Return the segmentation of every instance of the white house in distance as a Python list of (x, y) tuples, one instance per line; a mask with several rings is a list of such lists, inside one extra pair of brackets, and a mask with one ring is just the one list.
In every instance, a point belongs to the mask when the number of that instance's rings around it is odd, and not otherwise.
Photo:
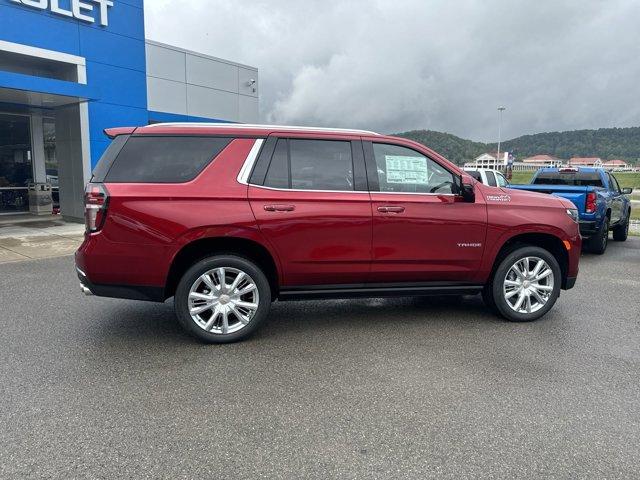
[[(553, 156), (545, 154), (540, 154), (525, 158), (519, 162), (513, 162), (512, 167), (512, 171), (531, 171), (546, 167), (563, 167), (565, 164), (563, 160)], [(589, 167), (604, 168), (608, 170), (628, 170), (633, 168), (628, 163), (622, 160), (616, 159), (605, 161), (598, 157), (572, 157), (565, 165), (573, 167)], [(463, 168), (472, 169), (484, 169), (505, 170), (509, 153), (501, 151), (499, 160), (497, 152), (487, 152), (478, 156), (471, 162), (466, 162)]]
[(544, 167), (557, 167), (562, 166), (563, 162), (562, 160), (550, 155), (543, 154), (539, 154), (523, 159), (522, 163), (537, 167), (537, 168)]
[(568, 162), (568, 166), (581, 167), (579, 166), (586, 167), (602, 167), (603, 163), (599, 157), (572, 157)]
[(500, 159), (498, 159), (498, 152), (488, 152), (482, 154), (475, 158), (473, 162), (468, 162), (463, 165), (467, 168), (478, 169), (490, 169), (497, 170), (504, 169), (506, 162), (506, 158), (508, 158), (508, 152), (500, 152)]
[(603, 167), (608, 170), (626, 170), (630, 168), (630, 167), (625, 161), (618, 159), (614, 159), (603, 162)]
[[(508, 152), (501, 152), (499, 160), (496, 152), (487, 152), (475, 158), (473, 162), (468, 162), (464, 164), (464, 168), (475, 169), (487, 169), (504, 170), (506, 167), (506, 160), (508, 157)], [(542, 167), (559, 167), (563, 165), (563, 161), (549, 155), (537, 155), (523, 159), (521, 162), (513, 162), (512, 167), (512, 171), (519, 171), (536, 170)]]

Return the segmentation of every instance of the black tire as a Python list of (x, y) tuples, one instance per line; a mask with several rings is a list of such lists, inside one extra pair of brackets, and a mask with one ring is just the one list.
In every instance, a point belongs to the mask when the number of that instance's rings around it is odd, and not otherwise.
[[(266, 276), (256, 264), (245, 258), (228, 254), (206, 257), (197, 262), (185, 272), (178, 284), (174, 299), (175, 313), (180, 324), (187, 332), (205, 342), (210, 343), (228, 343), (238, 341), (246, 338), (256, 331), (266, 319), (270, 310), (271, 298), (271, 288)], [(217, 268), (222, 268), (241, 271), (251, 278), (256, 287), (258, 296), (257, 308), (245, 325), (240, 327), (239, 317), (232, 313), (228, 316), (229, 322), (233, 321), (240, 329), (230, 333), (218, 333), (211, 331), (207, 331), (196, 322), (189, 312), (189, 299), (191, 287), (206, 273)], [(208, 311), (202, 315), (208, 315)], [(206, 318), (200, 320), (205, 322)], [(247, 297), (238, 297), (243, 299)]]
[(630, 216), (631, 212), (629, 209), (623, 223), (620, 224), (613, 228), (613, 239), (616, 241), (627, 241), (630, 220)]
[[(553, 306), (559, 296), (562, 280), (560, 267), (555, 257), (548, 251), (542, 248), (534, 246), (523, 246), (508, 254), (499, 264), (491, 280), (492, 298), (497, 310), (501, 316), (510, 321), (515, 322), (527, 322), (535, 320), (545, 315)], [(547, 263), (553, 274), (553, 285), (545, 304), (539, 309), (530, 313), (524, 312), (518, 312), (509, 305), (503, 290), (505, 280), (509, 271), (513, 265), (520, 260), (528, 257), (536, 257), (543, 260)]]
[(589, 246), (589, 251), (596, 254), (601, 255), (605, 253), (608, 244), (609, 230), (609, 225), (610, 220), (608, 216), (604, 219), (599, 231), (594, 236), (590, 238), (588, 246)]

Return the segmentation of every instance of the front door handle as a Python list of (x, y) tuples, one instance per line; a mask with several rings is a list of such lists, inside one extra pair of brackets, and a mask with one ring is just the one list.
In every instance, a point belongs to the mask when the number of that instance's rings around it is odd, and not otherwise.
[(401, 206), (381, 206), (376, 209), (381, 213), (402, 213), (405, 211), (405, 207)]
[(295, 210), (295, 206), (293, 205), (273, 204), (275, 205), (264, 205), (264, 210), (267, 211), (271, 212), (282, 211), (282, 212)]

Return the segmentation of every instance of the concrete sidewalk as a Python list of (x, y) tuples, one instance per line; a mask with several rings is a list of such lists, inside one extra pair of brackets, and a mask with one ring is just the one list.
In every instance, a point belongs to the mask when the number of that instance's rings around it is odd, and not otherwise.
[(0, 264), (25, 260), (55, 257), (72, 254), (82, 242), (85, 228), (83, 224), (66, 222), (58, 217), (23, 217), (10, 217), (0, 218)]

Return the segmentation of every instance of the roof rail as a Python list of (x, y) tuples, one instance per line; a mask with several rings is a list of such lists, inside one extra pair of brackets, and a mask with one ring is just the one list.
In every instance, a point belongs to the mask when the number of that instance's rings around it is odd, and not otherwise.
[(295, 131), (337, 132), (361, 134), (374, 135), (381, 135), (372, 131), (353, 129), (318, 127), (294, 126), (276, 125), (254, 124), (226, 123), (218, 122), (214, 123), (198, 122), (169, 122), (167, 123), (157, 123), (149, 125), (145, 128), (156, 127), (189, 127), (212, 128), (230, 128), (253, 129), (273, 129)]

